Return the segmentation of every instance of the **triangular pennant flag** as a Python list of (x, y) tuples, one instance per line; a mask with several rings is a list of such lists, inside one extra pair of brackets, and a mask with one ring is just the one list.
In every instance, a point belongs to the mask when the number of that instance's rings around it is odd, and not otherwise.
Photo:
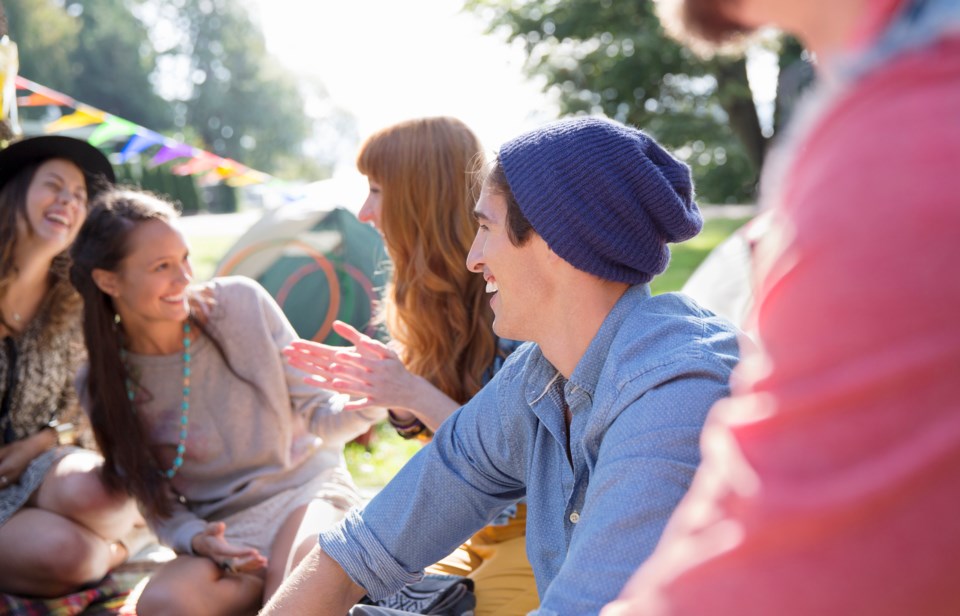
[(158, 133), (141, 128), (139, 128), (137, 133), (125, 145), (118, 158), (119, 162), (123, 163), (127, 161), (133, 156), (150, 147), (164, 142), (165, 138)]
[(189, 157), (193, 157), (195, 152), (194, 148), (187, 144), (177, 143), (175, 144), (166, 144), (155, 154), (151, 161), (151, 165), (155, 166), (169, 162), (178, 158)]
[(105, 120), (106, 113), (91, 107), (82, 106), (84, 107), (78, 107), (74, 113), (61, 117), (45, 126), (46, 133), (53, 133), (60, 132), (75, 128), (101, 123)]
[(46, 133), (54, 133), (96, 124), (100, 125), (93, 130), (88, 140), (95, 147), (101, 146), (113, 138), (131, 136), (119, 154), (120, 163), (154, 145), (162, 145), (151, 160), (150, 165), (156, 166), (182, 158), (190, 159), (172, 168), (171, 172), (177, 175), (194, 175), (206, 172), (201, 181), (212, 183), (225, 181), (233, 187), (268, 182), (275, 185), (284, 185), (281, 181), (267, 174), (248, 168), (242, 164), (167, 138), (160, 134), (113, 115), (79, 102), (61, 93), (17, 75), (14, 82), (18, 91), (30, 91), (28, 95), (18, 97), (18, 104), (22, 106), (56, 106), (73, 108), (73, 112), (63, 116), (45, 126)]
[(206, 173), (200, 177), (196, 180), (198, 185), (202, 187), (206, 187), (215, 185), (220, 183), (222, 179), (219, 174), (215, 169)]
[(191, 160), (173, 167), (170, 171), (176, 175), (192, 175), (207, 171), (216, 167), (225, 159), (205, 151), (197, 151)]
[(214, 170), (221, 178), (229, 178), (240, 174), (247, 170), (247, 167), (231, 159), (224, 159), (222, 163)]
[(134, 134), (138, 128), (136, 124), (115, 116), (108, 114), (104, 120), (104, 122), (95, 129), (88, 139), (88, 143), (97, 147), (110, 140), (117, 137), (125, 137)]
[(75, 107), (78, 105), (75, 100), (61, 93), (31, 81), (23, 77), (18, 75), (15, 80), (15, 84), (18, 89), (31, 91), (33, 94), (25, 98), (31, 99), (36, 96), (37, 105), (51, 105)]
[(61, 101), (58, 100), (43, 94), (33, 93), (26, 96), (17, 97), (17, 104), (21, 107), (26, 107), (62, 105)]
[(257, 171), (248, 169), (246, 172), (227, 179), (227, 184), (233, 187), (239, 187), (264, 183), (271, 179), (271, 176)]

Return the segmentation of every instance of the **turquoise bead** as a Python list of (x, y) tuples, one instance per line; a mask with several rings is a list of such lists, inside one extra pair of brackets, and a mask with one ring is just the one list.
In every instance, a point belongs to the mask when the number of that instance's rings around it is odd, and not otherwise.
[[(189, 321), (183, 323), (184, 336), (182, 357), (184, 362), (183, 373), (184, 381), (180, 423), (181, 427), (179, 443), (177, 447), (177, 454), (170, 468), (162, 473), (168, 479), (174, 478), (178, 470), (183, 464), (188, 434), (188, 424), (189, 398), (190, 388), (186, 381), (190, 376), (190, 366), (191, 356), (188, 350), (191, 344), (189, 336), (190, 328)], [(135, 397), (132, 381), (127, 377), (125, 384), (128, 398), (132, 404), (133, 410), (136, 413), (136, 407), (134, 403)], [(127, 355), (126, 350), (121, 348), (120, 355), (125, 364)], [(125, 371), (129, 375), (129, 367), (125, 366)]]

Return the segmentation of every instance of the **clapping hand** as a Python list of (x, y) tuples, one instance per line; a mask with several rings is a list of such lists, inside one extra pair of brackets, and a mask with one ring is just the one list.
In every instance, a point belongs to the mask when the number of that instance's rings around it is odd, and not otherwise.
[(331, 346), (305, 340), (295, 341), (283, 350), (290, 364), (311, 374), (305, 381), (356, 398), (344, 406), (344, 410), (357, 410), (374, 406), (389, 408), (409, 408), (411, 402), (407, 395), (416, 385), (417, 377), (408, 372), (395, 352), (386, 345), (363, 334), (348, 324), (337, 320), (333, 327), (338, 334), (354, 345), (349, 347)]

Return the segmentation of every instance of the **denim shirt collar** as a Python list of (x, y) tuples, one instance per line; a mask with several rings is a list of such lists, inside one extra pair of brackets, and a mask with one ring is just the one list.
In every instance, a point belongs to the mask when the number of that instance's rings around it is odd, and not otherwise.
[(626, 291), (618, 300), (607, 316), (585, 352), (578, 362), (569, 380), (571, 385), (584, 391), (592, 397), (595, 393), (600, 375), (612, 344), (628, 314), (633, 311), (636, 305), (652, 295), (648, 284), (640, 284), (629, 287)]
[[(531, 369), (524, 389), (526, 402), (537, 416), (559, 437), (559, 427), (554, 425), (557, 414), (548, 410), (544, 412), (540, 403), (547, 395), (561, 408), (565, 399), (570, 400), (577, 395), (578, 390), (587, 396), (592, 401), (607, 357), (614, 340), (628, 314), (640, 303), (652, 295), (648, 284), (640, 284), (629, 287), (610, 311), (568, 380), (545, 358), (539, 348), (531, 359)], [(582, 405), (571, 405), (571, 411), (575, 413)]]

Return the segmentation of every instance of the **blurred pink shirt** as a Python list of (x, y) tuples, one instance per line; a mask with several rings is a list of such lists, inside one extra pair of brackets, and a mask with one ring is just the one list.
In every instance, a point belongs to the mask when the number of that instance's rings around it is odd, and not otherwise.
[[(734, 396), (714, 406), (702, 437), (704, 460), (692, 487), (670, 522), (656, 551), (602, 615), (857, 615), (884, 616), (960, 614), (960, 35), (899, 58), (864, 78), (795, 143), (786, 179), (766, 188), (775, 213), (772, 228), (759, 247), (755, 327), (764, 351), (745, 358), (735, 376)], [(875, 3), (864, 30), (875, 33), (896, 0)]]

